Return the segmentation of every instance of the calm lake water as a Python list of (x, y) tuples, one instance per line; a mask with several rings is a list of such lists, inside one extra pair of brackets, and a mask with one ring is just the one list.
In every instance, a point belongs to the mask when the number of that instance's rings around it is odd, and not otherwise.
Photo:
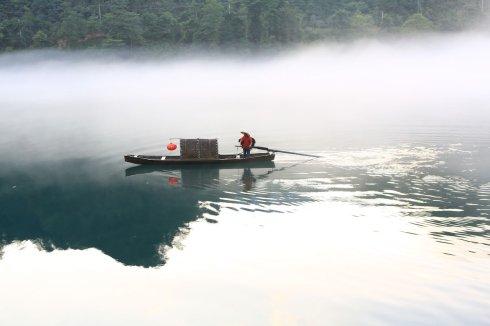
[[(105, 78), (109, 80), (120, 67), (87, 80), (80, 66), (64, 63), (54, 76), (38, 70), (22, 83), (13, 77), (14, 72), (41, 69), (30, 63), (19, 68), (4, 67), (2, 71), (14, 79), (0, 78), (0, 84), (19, 93), (3, 92), (0, 115), (0, 253), (0, 325), (315, 325), (338, 324), (490, 324), (490, 130), (486, 112), (481, 119), (436, 119), (384, 120), (376, 117), (367, 123), (344, 117), (303, 120), (300, 106), (269, 102), (270, 114), (261, 114), (256, 105), (245, 123), (240, 113), (225, 107), (220, 92), (208, 85), (212, 96), (184, 99), (190, 108), (174, 113), (176, 100), (145, 102), (131, 110), (116, 97), (121, 85), (99, 83), (100, 91), (87, 85)], [(241, 128), (252, 131), (258, 144), (322, 155), (321, 159), (308, 160), (302, 157), (278, 154), (275, 163), (249, 166), (209, 166), (167, 169), (138, 167), (122, 162), (124, 153), (165, 153), (164, 147), (170, 137), (220, 137), (220, 153), (233, 152)], [(80, 88), (69, 95), (42, 85), (41, 79), (60, 88), (75, 77)], [(32, 84), (42, 86), (35, 99), (18, 95)], [(471, 103), (487, 112), (487, 93)], [(210, 108), (215, 102), (218, 108), (203, 113), (198, 107)], [(250, 96), (261, 100), (260, 89)], [(414, 105), (414, 110), (424, 111), (426, 107)]]

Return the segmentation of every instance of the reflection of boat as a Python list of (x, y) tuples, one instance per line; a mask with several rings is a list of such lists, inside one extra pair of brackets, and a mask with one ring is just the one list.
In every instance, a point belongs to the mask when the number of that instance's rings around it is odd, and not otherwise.
[(183, 158), (180, 156), (163, 156), (141, 155), (125, 155), (124, 158), (126, 162), (143, 165), (166, 165), (164, 166), (172, 165), (176, 166), (181, 165), (211, 164), (246, 164), (258, 162), (271, 162), (275, 157), (275, 153), (259, 153), (255, 154), (251, 154), (248, 158), (241, 155), (234, 154), (226, 155), (220, 155), (216, 158)]
[(256, 168), (258, 169), (263, 168), (274, 168), (275, 166), (274, 162), (269, 160), (270, 161), (258, 161), (236, 162), (229, 164), (225, 161), (218, 165), (214, 164), (199, 164), (198, 166), (190, 165), (169, 164), (164, 167), (153, 165), (142, 165), (130, 167), (125, 170), (125, 175), (128, 176), (143, 174), (146, 174), (154, 172), (166, 172), (170, 170), (196, 170), (196, 168), (200, 169), (200, 170), (209, 168), (213, 170), (216, 169), (226, 169), (249, 168), (251, 169)]
[[(269, 151), (262, 153), (252, 154), (247, 157), (237, 154), (230, 154), (222, 155), (218, 154), (218, 143), (217, 139), (180, 139), (180, 155), (166, 156), (144, 155), (138, 155), (130, 154), (124, 156), (125, 161), (130, 163), (144, 165), (186, 165), (209, 164), (230, 164), (260, 162), (269, 162), (275, 159), (275, 154)], [(174, 144), (169, 144), (171, 150), (174, 150), (178, 147)]]

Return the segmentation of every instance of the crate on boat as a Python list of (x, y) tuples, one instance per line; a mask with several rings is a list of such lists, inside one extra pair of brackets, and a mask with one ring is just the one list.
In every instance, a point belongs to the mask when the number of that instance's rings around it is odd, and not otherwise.
[(180, 139), (180, 150), (181, 158), (186, 159), (219, 159), (218, 148), (218, 139)]

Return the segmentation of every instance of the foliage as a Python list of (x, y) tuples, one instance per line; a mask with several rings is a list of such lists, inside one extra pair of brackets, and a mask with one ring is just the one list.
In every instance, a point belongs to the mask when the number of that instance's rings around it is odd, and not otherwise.
[(353, 15), (350, 20), (350, 24), (352, 29), (352, 33), (357, 36), (369, 36), (374, 35), (378, 31), (378, 27), (377, 27), (373, 18), (371, 15), (358, 13)]
[(224, 17), (223, 6), (216, 0), (207, 0), (201, 10), (201, 13), (197, 30), (195, 34), (196, 40), (210, 44), (215, 45), (219, 42), (220, 32), (220, 28), (223, 22)]
[(48, 37), (45, 32), (44, 33), (41, 29), (34, 34), (32, 41), (32, 46), (36, 48), (41, 48), (47, 45)]
[(434, 25), (429, 19), (425, 17), (421, 14), (414, 14), (409, 17), (404, 23), (401, 28), (402, 31), (411, 33), (412, 32), (426, 32), (433, 31), (434, 29)]
[(331, 0), (195, 0), (191, 1), (171, 0), (1, 0), (0, 5), (0, 50), (50, 47), (73, 48), (102, 47), (126, 47), (195, 44), (218, 46), (226, 45), (257, 46), (311, 41), (328, 38), (333, 39), (371, 37), (381, 34), (402, 32), (451, 31), (463, 30), (487, 17), (488, 8), (482, 8), (479, 0)]
[(137, 13), (124, 10), (118, 10), (105, 14), (102, 18), (102, 31), (111, 39), (122, 42), (124, 44), (132, 46), (135, 45), (140, 45), (144, 42), (143, 35), (143, 26), (141, 21), (141, 17)]

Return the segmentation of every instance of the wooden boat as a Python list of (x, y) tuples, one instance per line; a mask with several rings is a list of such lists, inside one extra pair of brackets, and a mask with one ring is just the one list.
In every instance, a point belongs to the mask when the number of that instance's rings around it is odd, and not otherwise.
[(274, 161), (255, 161), (249, 162), (236, 162), (228, 164), (227, 163), (213, 164), (201, 164), (195, 165), (183, 164), (153, 165), (137, 165), (129, 167), (125, 169), (125, 174), (127, 177), (135, 175), (150, 174), (155, 172), (160, 173), (173, 172), (178, 171), (187, 173), (187, 169), (197, 173), (208, 174), (219, 173), (219, 171), (231, 169), (274, 169), (275, 165)]
[(240, 164), (259, 162), (270, 162), (274, 160), (276, 154), (267, 152), (269, 153), (256, 153), (252, 154), (248, 157), (244, 157), (236, 154), (220, 155), (216, 158), (183, 158), (180, 156), (166, 156), (144, 155), (136, 155), (130, 154), (124, 156), (125, 161), (129, 163), (144, 165), (186, 165), (209, 164), (233, 164), (242, 163)]
[[(142, 165), (176, 166), (191, 165), (213, 165), (217, 164), (224, 165), (235, 165), (239, 163), (249, 165), (252, 163), (267, 162), (272, 162), (275, 157), (275, 153), (265, 148), (256, 148), (267, 152), (261, 153), (255, 153), (245, 157), (239, 154), (229, 154), (223, 155), (218, 152), (218, 139), (199, 139), (180, 139), (180, 155), (161, 156), (157, 155), (141, 155), (129, 154), (124, 156), (125, 162)], [(168, 150), (175, 150), (177, 145), (170, 143), (167, 147)]]

